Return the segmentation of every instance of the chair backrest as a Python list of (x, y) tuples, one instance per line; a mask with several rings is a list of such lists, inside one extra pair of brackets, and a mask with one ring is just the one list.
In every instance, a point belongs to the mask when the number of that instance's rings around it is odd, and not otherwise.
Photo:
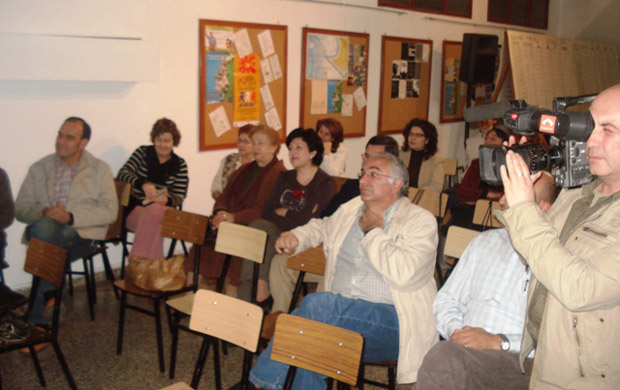
[(448, 195), (444, 193), (421, 189), (413, 187), (410, 187), (408, 197), (411, 202), (423, 208), (432, 213), (435, 217), (442, 218), (445, 216), (448, 199)]
[(342, 186), (349, 178), (336, 176), (332, 176), (332, 178), (335, 182), (337, 187), (336, 190), (336, 192), (337, 194), (340, 190)]
[(458, 160), (455, 158), (446, 158), (442, 160), (445, 181), (444, 184), (444, 188), (446, 189), (451, 187), (455, 185), (457, 181), (457, 172)]
[(353, 385), (357, 382), (358, 373), (360, 364), (363, 344), (363, 336), (356, 332), (324, 323), (289, 314), (281, 314), (277, 320), (272, 349), (271, 359), (289, 365), (301, 368), (333, 378), (341, 382)]
[(291, 269), (308, 272), (319, 275), (324, 275), (326, 260), (322, 245), (317, 247), (309, 249), (294, 256), (287, 259), (287, 267)]
[(38, 239), (32, 238), (29, 242), (26, 257), (24, 271), (42, 279), (46, 280), (58, 288), (62, 285), (65, 272), (66, 255), (66, 251), (61, 248)]
[(207, 290), (198, 290), (195, 296), (189, 325), (190, 329), (221, 339), (241, 347), (254, 353), (257, 349), (263, 318), (263, 311), (261, 307), (233, 297)]
[(199, 245), (203, 245), (205, 242), (208, 224), (208, 218), (205, 216), (186, 212), (170, 208), (166, 210), (162, 224), (161, 234), (163, 237), (167, 237)]
[(444, 251), (444, 255), (455, 258), (460, 258), (463, 252), (469, 244), (480, 232), (475, 230), (465, 228), (453, 225), (449, 227), (446, 240)]
[(218, 228), (217, 237), (215, 245), (215, 251), (221, 253), (247, 259), (259, 263), (263, 262), (267, 237), (267, 233), (262, 230), (238, 224), (226, 222), (221, 222)]
[(486, 227), (490, 227), (499, 228), (504, 226), (499, 222), (494, 215), (494, 211), (502, 209), (501, 208), (498, 202), (484, 199), (479, 199), (476, 203), (474, 212), (473, 221), (474, 224), (481, 225)]
[(120, 238), (122, 231), (123, 224), (124, 210), (128, 205), (131, 191), (131, 187), (128, 183), (117, 180), (115, 180), (115, 184), (118, 202), (118, 206), (117, 217), (113, 223), (109, 225), (108, 230), (106, 234), (105, 240), (110, 240), (116, 238)]

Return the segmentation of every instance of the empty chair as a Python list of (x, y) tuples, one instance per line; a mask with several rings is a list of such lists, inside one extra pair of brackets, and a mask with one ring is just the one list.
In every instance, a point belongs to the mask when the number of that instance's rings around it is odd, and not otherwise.
[(363, 338), (359, 333), (328, 324), (289, 314), (283, 314), (278, 317), (274, 336), (271, 356), (272, 360), (286, 364), (290, 366), (283, 389), (291, 389), (297, 367), (302, 368), (337, 380), (339, 389), (345, 384), (354, 385), (357, 381), (358, 373), (363, 347)]
[(473, 221), (474, 224), (483, 226), (483, 230), (491, 228), (500, 228), (504, 226), (497, 219), (494, 215), (494, 211), (502, 209), (498, 202), (485, 199), (479, 199), (476, 203), (474, 212)]
[[(161, 303), (171, 296), (189, 291), (196, 291), (198, 285), (199, 263), (200, 249), (196, 253), (196, 258), (194, 264), (194, 273), (191, 285), (172, 291), (150, 291), (139, 288), (128, 280), (121, 280), (114, 283), (115, 288), (120, 291), (120, 298), (119, 323), (117, 339), (117, 355), (122, 353), (123, 336), (126, 308), (155, 317), (157, 345), (160, 371), (165, 372), (163, 349), (161, 318)], [(199, 246), (205, 243), (208, 223), (208, 217), (172, 209), (167, 209), (163, 220), (161, 232), (162, 236), (193, 243)], [(127, 303), (127, 294), (137, 297), (149, 299), (153, 304), (153, 311), (141, 307)]]
[(214, 365), (216, 389), (222, 389), (221, 380), (218, 343), (218, 339), (237, 345), (245, 350), (242, 368), (242, 383), (247, 383), (252, 360), (252, 353), (256, 352), (258, 344), (263, 318), (263, 311), (261, 307), (226, 295), (206, 290), (198, 290), (195, 295), (189, 326), (191, 330), (210, 336), (206, 338), (207, 342), (202, 345), (191, 386), (193, 388), (197, 388), (202, 369), (207, 357), (209, 345), (213, 343)]
[(454, 258), (454, 261), (450, 268), (446, 274), (445, 279), (447, 280), (463, 252), (469, 244), (480, 232), (475, 230), (465, 228), (457, 226), (450, 226), (448, 230), (444, 251), (444, 255)]
[(59, 324), (60, 310), (64, 280), (67, 251), (48, 243), (34, 238), (29, 241), (25, 263), (24, 271), (33, 275), (33, 282), (30, 295), (29, 310), (31, 309), (41, 279), (45, 279), (56, 287), (56, 291), (51, 330), (47, 331), (35, 327), (25, 340), (0, 346), (0, 353), (8, 352), (23, 348), (29, 348), (41, 385), (46, 386), (42, 370), (34, 346), (45, 343), (51, 343), (69, 384), (73, 390), (77, 388), (66, 361), (57, 340)]

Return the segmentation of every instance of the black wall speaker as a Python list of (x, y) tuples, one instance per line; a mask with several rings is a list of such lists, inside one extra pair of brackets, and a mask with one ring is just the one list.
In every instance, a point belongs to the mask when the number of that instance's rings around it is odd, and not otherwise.
[(464, 82), (472, 84), (488, 84), (494, 81), (495, 68), (496, 58), (498, 54), (498, 37), (494, 35), (468, 34), (463, 34), (463, 41), (459, 79)]

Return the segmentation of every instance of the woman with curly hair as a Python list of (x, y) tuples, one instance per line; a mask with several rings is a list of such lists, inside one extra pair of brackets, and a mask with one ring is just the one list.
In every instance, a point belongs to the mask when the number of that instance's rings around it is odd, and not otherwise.
[(316, 131), (323, 142), (324, 150), (324, 157), (320, 168), (329, 175), (334, 176), (344, 176), (346, 168), (346, 162), (348, 154), (348, 150), (343, 143), (343, 128), (340, 122), (331, 118), (317, 120)]
[(402, 133), (404, 138), (404, 142), (398, 156), (408, 169), (410, 177), (409, 186), (439, 192), (443, 190), (444, 176), (442, 158), (437, 155), (438, 147), (438, 136), (436, 127), (431, 123), (425, 120), (414, 118), (405, 127)]

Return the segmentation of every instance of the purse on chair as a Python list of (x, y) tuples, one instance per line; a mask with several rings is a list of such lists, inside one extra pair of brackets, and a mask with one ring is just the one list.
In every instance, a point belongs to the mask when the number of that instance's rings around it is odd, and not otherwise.
[(186, 276), (183, 265), (185, 260), (184, 255), (177, 255), (168, 259), (164, 258), (153, 259), (149, 259), (132, 256), (129, 259), (127, 271), (127, 278), (135, 285), (145, 290), (154, 291), (168, 291), (181, 289), (185, 284), (186, 280)]

